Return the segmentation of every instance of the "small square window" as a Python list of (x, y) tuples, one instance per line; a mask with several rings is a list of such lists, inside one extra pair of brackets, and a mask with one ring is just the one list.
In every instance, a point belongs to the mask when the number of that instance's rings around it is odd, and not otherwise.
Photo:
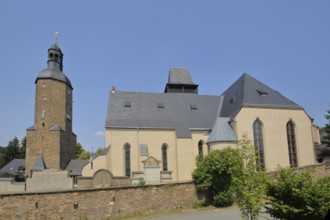
[(140, 156), (148, 156), (148, 146), (146, 144), (142, 144), (141, 146), (140, 144)]

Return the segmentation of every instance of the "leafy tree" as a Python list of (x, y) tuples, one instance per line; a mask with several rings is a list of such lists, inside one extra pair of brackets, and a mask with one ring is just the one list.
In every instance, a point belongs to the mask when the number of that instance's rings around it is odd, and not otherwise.
[(238, 143), (240, 149), (241, 157), (244, 163), (244, 167), (237, 173), (233, 174), (233, 185), (235, 189), (236, 193), (236, 199), (237, 203), (240, 208), (241, 214), (244, 219), (256, 219), (260, 214), (261, 210), (264, 206), (265, 193), (267, 184), (267, 175), (263, 172), (257, 172), (255, 148), (252, 143), (247, 137), (247, 135), (243, 135), (243, 137)]
[(223, 207), (232, 205), (234, 201), (234, 188), (232, 187), (233, 175), (240, 172), (243, 167), (243, 162), (240, 153), (239, 149), (229, 148), (229, 147), (222, 150), (216, 150), (212, 151), (207, 155), (203, 157), (197, 157), (196, 168), (193, 172), (193, 177), (196, 182), (198, 190), (206, 194), (207, 198), (207, 203), (211, 203), (215, 206), (219, 207)]
[(306, 220), (323, 219), (330, 206), (330, 193), (329, 189), (330, 185), (330, 177), (323, 178), (317, 181), (313, 181), (309, 172), (296, 172), (290, 168), (280, 168), (275, 174), (274, 181), (268, 183), (268, 188), (267, 193), (268, 197), (268, 201), (266, 205), (266, 211), (273, 217), (286, 220), (299, 220), (303, 219)]
[(91, 153), (89, 151), (85, 151), (82, 145), (78, 142), (77, 141), (76, 148), (76, 158), (79, 160), (85, 160), (90, 158)]
[(325, 114), (325, 118), (329, 121), (328, 122), (325, 127), (325, 134), (323, 138), (323, 143), (325, 143), (329, 145), (330, 147), (330, 110), (328, 110), (326, 116)]
[(96, 150), (96, 154), (101, 154), (103, 152), (104, 148), (99, 148)]

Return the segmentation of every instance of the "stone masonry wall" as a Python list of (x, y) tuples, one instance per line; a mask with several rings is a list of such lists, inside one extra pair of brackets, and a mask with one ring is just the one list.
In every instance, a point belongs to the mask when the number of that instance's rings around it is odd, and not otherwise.
[(32, 193), (5, 195), (0, 195), (0, 219), (92, 219), (110, 219), (114, 217), (136, 215), (143, 213), (150, 213), (170, 209), (191, 207), (197, 199), (194, 183), (190, 182), (139, 187), (136, 186), (128, 187), (108, 188), (83, 190), (76, 190), (63, 192), (43, 193)]

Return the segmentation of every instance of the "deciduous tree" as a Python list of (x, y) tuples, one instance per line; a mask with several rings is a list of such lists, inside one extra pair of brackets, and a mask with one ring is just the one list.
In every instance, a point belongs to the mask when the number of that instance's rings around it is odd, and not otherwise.
[(243, 219), (251, 219), (249, 220), (257, 219), (261, 212), (261, 210), (264, 206), (264, 201), (268, 178), (264, 172), (257, 172), (256, 162), (257, 156), (256, 157), (255, 147), (245, 134), (244, 134), (241, 140), (239, 140), (238, 145), (240, 149), (241, 157), (244, 163), (242, 170), (238, 172), (233, 175), (233, 187), (235, 188), (236, 196), (236, 201), (240, 209)]

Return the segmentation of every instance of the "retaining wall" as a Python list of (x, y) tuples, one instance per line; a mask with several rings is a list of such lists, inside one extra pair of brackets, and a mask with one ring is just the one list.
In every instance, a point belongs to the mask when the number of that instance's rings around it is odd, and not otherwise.
[(76, 190), (56, 192), (40, 193), (31, 193), (4, 195), (0, 195), (0, 219), (79, 219), (110, 219), (114, 217), (136, 215), (178, 208), (184, 208), (191, 207), (197, 199), (195, 187), (194, 183), (190, 182), (167, 184), (141, 187), (135, 186), (127, 187), (105, 188), (100, 189)]

